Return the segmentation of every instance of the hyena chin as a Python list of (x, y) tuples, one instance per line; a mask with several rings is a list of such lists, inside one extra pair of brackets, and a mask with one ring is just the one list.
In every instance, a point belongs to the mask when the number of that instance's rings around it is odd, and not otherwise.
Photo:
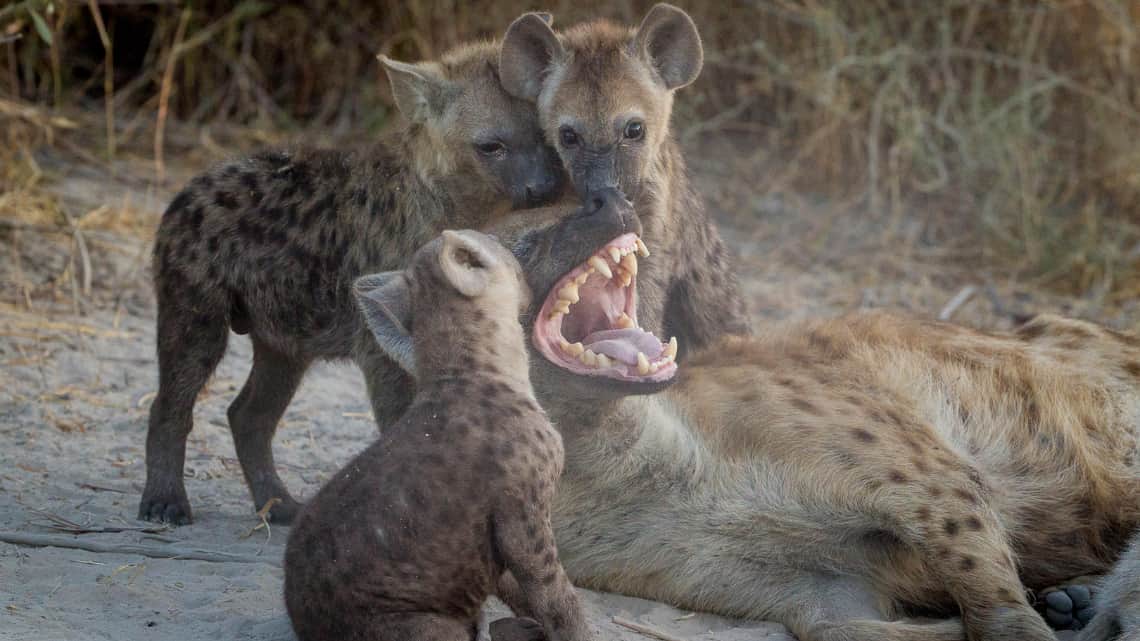
[(382, 58), (398, 108), (408, 123), (373, 145), (354, 151), (291, 150), (266, 152), (216, 167), (193, 179), (173, 200), (160, 222), (154, 250), (159, 388), (151, 410), (146, 447), (147, 478), (138, 517), (180, 524), (191, 522), (191, 510), (183, 482), (184, 457), (195, 400), (225, 352), (229, 330), (252, 336), (254, 356), (249, 379), (227, 412), (238, 457), (257, 509), (275, 500), (269, 516), (276, 521), (290, 521), (299, 507), (277, 475), (271, 444), (276, 425), (313, 360), (351, 358), (363, 369), (375, 416), (381, 429), (401, 414), (410, 397), (410, 378), (377, 349), (353, 301), (351, 285), (359, 275), (399, 268), (414, 251), (446, 227), (478, 227), (510, 210), (556, 200), (563, 189), (563, 171), (556, 153), (546, 145), (532, 105), (505, 92), (498, 79), (498, 44), (484, 43), (459, 48), (438, 61), (409, 64)]
[(603, 21), (581, 24), (556, 34), (538, 14), (525, 14), (514, 22), (503, 39), (500, 67), (503, 86), (514, 95), (536, 102), (543, 129), (560, 156), (583, 203), (600, 191), (618, 189), (631, 199), (644, 228), (644, 240), (654, 251), (646, 263), (646, 274), (640, 278), (639, 295), (644, 300), (642, 323), (650, 331), (678, 337), (682, 360), (687, 350), (700, 348), (723, 334), (749, 334), (749, 319), (730, 265), (731, 260), (701, 201), (692, 188), (682, 156), (669, 128), (674, 92), (693, 82), (702, 68), (703, 50), (696, 26), (684, 11), (663, 3), (654, 7), (635, 30)]

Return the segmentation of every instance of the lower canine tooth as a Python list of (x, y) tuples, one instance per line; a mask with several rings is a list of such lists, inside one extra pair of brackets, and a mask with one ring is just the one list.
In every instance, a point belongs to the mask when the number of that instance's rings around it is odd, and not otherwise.
[(590, 258), (588, 262), (590, 266), (597, 270), (601, 275), (608, 279), (613, 279), (613, 273), (603, 258), (595, 255)]
[(642, 240), (638, 238), (636, 242), (637, 253), (643, 258), (649, 257), (650, 253), (647, 247)]
[(634, 327), (635, 325), (634, 321), (626, 313), (622, 313), (619, 317), (616, 322), (617, 326), (621, 329), (625, 329)]
[(614, 247), (610, 247), (608, 250), (610, 256), (615, 264), (621, 262), (622, 256), (621, 252), (618, 248)]
[(678, 342), (675, 336), (671, 337), (668, 343), (665, 347), (664, 352), (665, 357), (669, 360), (674, 360), (676, 357), (678, 349)]
[(638, 351), (637, 359), (637, 363), (638, 373), (641, 375), (646, 375), (650, 373), (650, 364), (647, 358), (644, 353)]

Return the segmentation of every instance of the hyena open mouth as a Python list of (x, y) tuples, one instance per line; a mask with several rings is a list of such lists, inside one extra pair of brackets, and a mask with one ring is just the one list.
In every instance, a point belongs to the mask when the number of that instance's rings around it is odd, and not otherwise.
[(533, 339), (538, 350), (553, 363), (578, 375), (606, 377), (627, 382), (662, 382), (671, 379), (676, 373), (677, 342), (675, 336), (666, 343), (637, 325), (636, 279), (638, 268), (638, 256), (649, 257), (649, 249), (634, 233), (627, 233), (608, 243), (581, 265), (571, 270), (552, 287), (540, 310), (534, 326)]

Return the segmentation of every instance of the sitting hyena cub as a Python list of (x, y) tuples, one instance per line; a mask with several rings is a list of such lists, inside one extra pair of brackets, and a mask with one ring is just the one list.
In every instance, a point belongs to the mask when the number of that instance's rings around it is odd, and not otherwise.
[(511, 208), (528, 207), (555, 199), (561, 191), (562, 169), (556, 155), (546, 145), (531, 104), (506, 94), (497, 77), (499, 45), (489, 42), (462, 46), (436, 61), (411, 64), (382, 59), (405, 125), (369, 146), (353, 151), (300, 149), (269, 152), (223, 164), (193, 179), (172, 201), (157, 230), (154, 255), (159, 386), (151, 411), (146, 446), (146, 483), (139, 508), (139, 518), (181, 524), (193, 520), (183, 480), (184, 459), (195, 399), (224, 355), (229, 332), (251, 335), (253, 362), (249, 378), (227, 412), (237, 455), (257, 509), (271, 503), (273, 521), (290, 522), (300, 507), (277, 474), (271, 445), (275, 429), (310, 364), (316, 360), (352, 358), (363, 371), (377, 422), (382, 428), (400, 416), (410, 395), (410, 381), (380, 351), (361, 320), (352, 295), (352, 282), (364, 274), (402, 268), (416, 250), (447, 228), (479, 227)]
[(469, 641), (475, 637), (479, 610), (488, 595), (496, 594), (518, 613), (538, 620), (542, 627), (517, 619), (491, 626), (496, 639), (541, 639), (583, 641), (592, 638), (573, 589), (558, 560), (548, 512), (563, 463), (562, 440), (536, 402), (529, 380), (527, 352), (518, 316), (529, 305), (530, 293), (516, 259), (493, 239), (473, 231), (446, 232), (415, 254), (406, 272), (387, 272), (358, 279), (355, 291), (368, 325), (385, 351), (416, 378), (416, 395), (404, 416), (376, 442), (342, 469), (303, 509), (290, 535), (285, 555), (285, 600), (294, 628), (302, 641), (344, 640)]

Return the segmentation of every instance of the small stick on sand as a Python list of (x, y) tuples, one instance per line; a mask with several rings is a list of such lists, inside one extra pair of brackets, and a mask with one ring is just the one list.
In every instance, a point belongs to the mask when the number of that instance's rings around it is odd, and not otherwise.
[(658, 639), (662, 641), (685, 641), (684, 639), (656, 629), (650, 626), (633, 621), (614, 615), (611, 619), (614, 624), (621, 626), (648, 637)]
[(966, 285), (943, 307), (938, 316), (939, 321), (949, 321), (958, 309), (972, 298), (976, 291), (976, 287), (972, 285)]

